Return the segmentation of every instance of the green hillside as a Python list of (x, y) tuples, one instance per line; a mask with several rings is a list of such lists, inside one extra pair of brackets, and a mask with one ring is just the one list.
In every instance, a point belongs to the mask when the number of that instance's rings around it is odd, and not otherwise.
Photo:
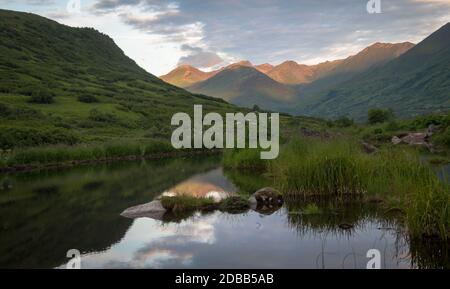
[(220, 112), (236, 108), (221, 100), (199, 95), (194, 95), (180, 88), (167, 84), (138, 66), (134, 61), (127, 57), (111, 38), (91, 28), (72, 28), (33, 14), (0, 10), (0, 149), (51, 144), (66, 144), (100, 142), (118, 140), (148, 139), (163, 138), (168, 140), (171, 132), (170, 119), (173, 113), (181, 111), (191, 112), (194, 104), (203, 104), (205, 109)]
[(322, 92), (309, 97), (309, 103), (301, 103), (296, 112), (301, 114), (316, 115), (326, 115), (333, 117), (348, 115), (360, 120), (364, 119), (369, 109), (375, 107), (392, 109), (397, 116), (404, 117), (411, 117), (427, 113), (446, 111), (450, 109), (450, 24), (447, 24), (401, 56), (382, 66), (377, 67)]

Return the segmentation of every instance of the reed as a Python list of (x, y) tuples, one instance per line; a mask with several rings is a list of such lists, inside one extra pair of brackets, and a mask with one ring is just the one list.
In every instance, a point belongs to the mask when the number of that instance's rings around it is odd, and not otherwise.
[[(341, 200), (356, 197), (369, 200), (374, 198), (382, 200), (385, 206), (396, 208), (405, 213), (405, 219), (410, 233), (415, 237), (420, 238), (434, 236), (447, 240), (450, 229), (450, 186), (446, 183), (441, 181), (428, 165), (421, 162), (419, 152), (408, 147), (397, 147), (387, 146), (372, 154), (365, 153), (360, 144), (350, 139), (340, 139), (320, 140), (295, 138), (282, 147), (278, 159), (264, 163), (260, 168), (266, 168), (265, 172), (272, 176), (274, 185), (282, 191), (285, 199), (292, 201), (315, 197), (323, 197)], [(230, 155), (225, 155), (225, 163), (231, 163), (233, 167), (243, 169), (257, 167), (258, 161), (248, 151), (234, 152)]]

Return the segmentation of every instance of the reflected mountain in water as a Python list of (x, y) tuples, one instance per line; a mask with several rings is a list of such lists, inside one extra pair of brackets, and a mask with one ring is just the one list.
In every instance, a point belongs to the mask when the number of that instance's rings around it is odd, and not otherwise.
[(237, 189), (235, 185), (226, 178), (224, 177), (223, 173), (222, 168), (218, 168), (202, 174), (200, 174), (195, 176), (174, 186), (163, 192), (162, 196), (168, 196), (187, 195), (199, 198), (213, 198), (217, 202), (222, 200), (236, 193)]
[(86, 253), (102, 251), (121, 240), (133, 221), (119, 216), (124, 208), (151, 200), (169, 188), (195, 174), (215, 168), (220, 160), (215, 157), (210, 158), (194, 158), (150, 161), (133, 163), (129, 162), (78, 168), (60, 171), (47, 171), (0, 176), (0, 268), (45, 268), (57, 266), (66, 260), (66, 250), (74, 248)]

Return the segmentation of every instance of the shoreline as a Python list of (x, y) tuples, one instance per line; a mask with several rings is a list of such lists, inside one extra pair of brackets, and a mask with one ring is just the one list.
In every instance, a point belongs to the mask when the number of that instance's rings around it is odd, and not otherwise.
[(147, 160), (169, 158), (189, 156), (206, 155), (213, 155), (218, 154), (223, 151), (219, 149), (215, 149), (213, 150), (199, 150), (179, 151), (156, 153), (145, 155), (143, 156), (139, 155), (135, 155), (121, 156), (105, 158), (85, 160), (72, 160), (64, 162), (60, 162), (41, 164), (33, 164), (17, 165), (5, 167), (0, 167), (0, 174), (10, 174), (43, 170), (63, 169), (75, 167), (85, 165), (93, 165), (114, 162), (122, 161), (126, 161)]

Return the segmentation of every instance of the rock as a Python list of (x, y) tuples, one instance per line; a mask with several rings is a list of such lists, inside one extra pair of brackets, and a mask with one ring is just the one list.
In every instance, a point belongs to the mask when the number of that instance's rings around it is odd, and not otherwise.
[(321, 135), (321, 133), (317, 131), (312, 130), (304, 127), (303, 126), (300, 130), (300, 131), (303, 136), (310, 137), (320, 137)]
[(256, 200), (258, 204), (262, 203), (263, 204), (278, 204), (283, 202), (282, 198), (282, 194), (278, 191), (272, 188), (268, 187), (259, 190), (253, 194), (253, 196)]
[(282, 194), (278, 191), (270, 187), (266, 187), (261, 189), (256, 192), (249, 198), (250, 208), (255, 211), (265, 215), (269, 215), (280, 209), (283, 203)]
[(402, 141), (399, 137), (395, 136), (393, 136), (391, 140), (391, 142), (395, 145), (400, 144)]
[(427, 137), (429, 137), (433, 135), (433, 134), (439, 130), (439, 127), (434, 125), (435, 124), (430, 124), (427, 129), (426, 133)]
[(379, 150), (376, 147), (368, 143), (364, 142), (362, 144), (363, 148), (366, 153), (371, 154), (375, 153)]
[(257, 212), (265, 215), (269, 215), (275, 212), (281, 208), (283, 201), (282, 194), (278, 191), (270, 187), (266, 187), (259, 190), (252, 195), (248, 200), (251, 209)]
[(330, 134), (326, 132), (321, 132), (309, 129), (305, 127), (302, 127), (300, 130), (300, 132), (303, 136), (308, 137), (312, 137), (329, 138), (330, 136)]
[(161, 202), (158, 200), (156, 200), (151, 202), (144, 204), (132, 207), (129, 208), (123, 211), (120, 215), (128, 218), (135, 218), (146, 217), (154, 219), (161, 220), (163, 216), (166, 212), (167, 210), (163, 207)]
[(426, 145), (426, 141), (427, 135), (426, 133), (409, 133), (409, 134), (402, 138), (401, 141), (404, 143), (411, 145)]
[(249, 197), (248, 201), (251, 209), (254, 210), (257, 208), (257, 201), (255, 197), (253, 196), (255, 195), (253, 195)]

